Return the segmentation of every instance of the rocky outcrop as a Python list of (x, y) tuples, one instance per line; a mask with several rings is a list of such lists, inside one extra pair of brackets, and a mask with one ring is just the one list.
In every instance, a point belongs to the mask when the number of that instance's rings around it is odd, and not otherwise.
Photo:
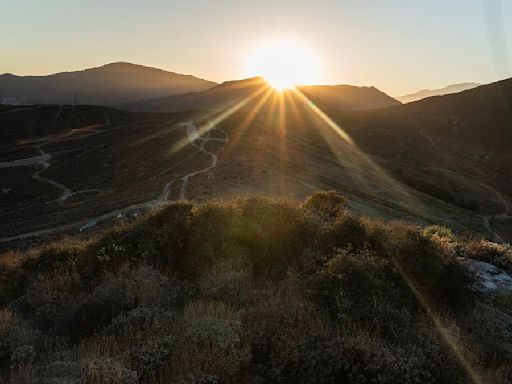
[(512, 294), (512, 276), (501, 269), (487, 262), (460, 258), (462, 263), (467, 266), (470, 277), (471, 275), (472, 281), (471, 286), (475, 291), (487, 294), (496, 295)]

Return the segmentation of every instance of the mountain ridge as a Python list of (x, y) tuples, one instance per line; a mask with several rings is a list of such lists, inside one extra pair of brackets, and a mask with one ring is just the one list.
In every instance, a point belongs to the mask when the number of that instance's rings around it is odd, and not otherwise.
[(193, 91), (203, 91), (217, 84), (191, 75), (186, 75), (146, 66), (124, 62), (114, 62), (101, 66), (75, 71), (60, 72), (42, 76), (21, 76), (10, 74), (0, 75), (0, 102), (7, 104), (69, 104), (74, 102), (74, 94), (78, 93), (78, 103), (87, 104), (112, 106), (149, 98)]
[(417, 101), (429, 97), (446, 95), (456, 93), (475, 88), (482, 85), (481, 83), (471, 82), (465, 82), (461, 83), (451, 84), (441, 88), (435, 89), (423, 89), (413, 93), (397, 97), (395, 98), (403, 103), (407, 103)]
[[(205, 91), (161, 97), (127, 105), (127, 109), (149, 112), (175, 112), (183, 110), (214, 109), (222, 108), (229, 104), (243, 99), (258, 91), (270, 90), (272, 88), (263, 77), (257, 76), (245, 79), (225, 81)], [(357, 86), (341, 84), (339, 85), (297, 85), (296, 88), (303, 93), (321, 108), (339, 110), (354, 110), (378, 108), (396, 105), (400, 105), (401, 103), (373, 86)]]

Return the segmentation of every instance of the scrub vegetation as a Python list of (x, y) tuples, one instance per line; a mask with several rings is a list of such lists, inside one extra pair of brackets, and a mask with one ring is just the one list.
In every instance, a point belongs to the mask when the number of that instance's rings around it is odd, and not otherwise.
[(84, 383), (88, 384), (183, 383), (508, 383), (512, 381), (512, 296), (489, 297), (471, 290), (471, 281), (461, 257), (485, 261), (505, 269), (510, 268), (512, 257), (510, 247), (475, 238), (457, 236), (447, 228), (436, 226), (421, 228), (403, 223), (362, 218), (346, 209), (344, 197), (334, 192), (316, 193), (303, 202), (257, 197), (202, 204), (177, 202), (87, 240), (69, 239), (25, 252), (6, 251), (0, 258), (0, 374), (3, 383)]

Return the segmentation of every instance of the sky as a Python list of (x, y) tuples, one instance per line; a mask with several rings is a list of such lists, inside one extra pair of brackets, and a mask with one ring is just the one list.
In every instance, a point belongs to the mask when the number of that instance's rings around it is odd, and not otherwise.
[(319, 0), (313, 1), (291, 0), (189, 0), (185, 1), (161, 0), (0, 0), (0, 73), (12, 73), (20, 75), (41, 75), (98, 66), (111, 62), (126, 61), (197, 76), (218, 82), (246, 77), (257, 73), (247, 73), (247, 58), (254, 47), (276, 39), (286, 39), (298, 42), (315, 55), (322, 67), (321, 82), (331, 84), (372, 85), (395, 97), (427, 88), (433, 89), (460, 82), (475, 82), (486, 83), (512, 76), (512, 0)]

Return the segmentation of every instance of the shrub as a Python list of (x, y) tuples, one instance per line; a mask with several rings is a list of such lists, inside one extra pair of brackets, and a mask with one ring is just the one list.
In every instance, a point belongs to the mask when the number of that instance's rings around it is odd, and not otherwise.
[(0, 270), (0, 305), (5, 305), (13, 301), (23, 295), (26, 289), (38, 275), (48, 272), (52, 272), (56, 269), (74, 271), (82, 271), (83, 259), (82, 255), (88, 243), (69, 239), (59, 242), (54, 243), (44, 246), (39, 249), (30, 251), (17, 261), (11, 267)]
[(170, 384), (219, 384), (220, 382), (218, 378), (212, 375), (194, 374), (188, 374), (190, 375), (185, 375), (177, 377), (177, 378), (170, 382)]
[(321, 382), (325, 383), (334, 382), (340, 351), (340, 339), (335, 329), (331, 328), (327, 320), (322, 318), (315, 307), (303, 297), (296, 278), (292, 277), (281, 283), (280, 289), (258, 305), (244, 313), (243, 322), (244, 328), (251, 345), (251, 352), (253, 357), (251, 365), (253, 376), (261, 378), (263, 382), (282, 383), (312, 383)]
[(243, 261), (230, 260), (232, 261), (222, 261), (214, 265), (211, 271), (205, 273), (198, 281), (199, 292), (200, 296), (210, 300), (221, 301), (238, 308), (252, 304), (254, 300), (254, 294), (255, 288), (253, 279), (248, 266), (245, 266)]
[(457, 244), (456, 253), (460, 256), (486, 262), (495, 265), (495, 266), (504, 270), (508, 273), (512, 273), (512, 246), (505, 244), (500, 244), (482, 239), (474, 239), (466, 242)]
[(103, 329), (103, 334), (118, 341), (123, 354), (129, 363), (130, 368), (138, 373), (141, 382), (155, 382), (160, 375), (161, 370), (167, 365), (175, 349), (178, 331), (181, 326), (179, 313), (175, 312), (164, 311), (159, 308), (139, 307), (127, 312), (122, 313), (112, 320), (112, 324)]
[(319, 248), (325, 252), (331, 253), (336, 249), (351, 246), (356, 250), (361, 250), (370, 247), (376, 252), (380, 252), (382, 247), (381, 243), (384, 241), (384, 232), (377, 221), (372, 223), (346, 210), (345, 212), (332, 221), (325, 223), (323, 229), (320, 233), (320, 241)]
[(117, 361), (109, 359), (93, 359), (83, 362), (80, 374), (80, 383), (87, 384), (139, 384), (137, 373), (127, 368), (121, 363)]
[(193, 204), (177, 202), (169, 205), (149, 215), (144, 216), (133, 223), (119, 226), (105, 233), (97, 243), (88, 250), (89, 269), (95, 273), (98, 269), (115, 270), (125, 263), (136, 264), (149, 264), (165, 269), (175, 270), (181, 263), (187, 250), (189, 235), (187, 221), (192, 209)]
[(346, 208), (345, 206), (346, 202), (346, 198), (342, 195), (335, 191), (329, 191), (325, 192), (319, 192), (315, 193), (306, 199), (306, 201), (301, 205), (304, 209), (313, 213), (319, 215), (324, 218), (330, 219), (335, 218), (339, 216), (345, 212)]
[(17, 367), (21, 367), (27, 365), (31, 363), (35, 360), (36, 356), (36, 351), (34, 347), (30, 345), (25, 345), (18, 347), (12, 352), (11, 359), (11, 365)]
[(338, 374), (338, 382), (342, 382), (358, 384), (369, 383), (406, 383), (410, 384), (421, 383), (440, 383), (467, 382), (467, 378), (448, 355), (442, 354), (439, 355), (446, 360), (432, 359), (433, 355), (426, 357), (421, 349), (396, 346), (391, 345), (384, 340), (372, 337), (364, 333), (359, 333), (343, 340), (340, 356), (340, 364), (342, 368)]
[[(470, 381), (460, 363), (461, 356), (481, 377), (481, 382), (509, 383), (511, 376), (512, 343), (509, 318), (512, 308), (508, 297), (491, 298), (469, 292), (470, 282), (456, 255), (487, 261), (506, 269), (510, 267), (510, 247), (477, 239), (455, 238), (447, 228), (435, 226), (425, 228), (361, 218), (348, 210), (337, 193), (318, 193), (300, 205), (291, 201), (254, 197), (229, 202), (198, 205), (177, 202), (84, 242), (68, 240), (24, 253), (7, 253), (0, 261), (0, 378), (15, 384), (110, 383), (343, 383), (465, 383)], [(3, 370), (11, 362), (10, 377), (6, 378)]]
[(122, 312), (135, 308), (136, 304), (136, 298), (128, 295), (127, 288), (127, 281), (121, 278), (123, 271), (118, 274), (108, 273), (90, 293), (80, 302), (73, 320), (70, 325), (71, 334), (88, 335), (102, 327), (109, 324), (113, 318)]
[(239, 258), (244, 254), (244, 250), (233, 242), (233, 233), (235, 229), (238, 213), (234, 205), (211, 203), (204, 206), (194, 208), (191, 212), (187, 225), (190, 231), (190, 241), (188, 245), (188, 257), (182, 260), (179, 266), (179, 272), (185, 276), (196, 278), (202, 273), (210, 269), (213, 264), (220, 259)]
[(237, 227), (236, 241), (248, 250), (248, 256), (251, 263), (253, 273), (257, 276), (262, 274), (273, 277), (282, 277), (291, 264), (295, 265), (314, 230), (306, 223), (303, 213), (290, 202), (283, 200), (272, 200), (260, 198), (249, 198), (236, 202), (241, 211), (240, 220)]
[(185, 320), (183, 332), (179, 337), (175, 353), (172, 359), (172, 372), (178, 376), (194, 374), (211, 375), (219, 378), (224, 382), (236, 382), (240, 378), (250, 359), (249, 349), (241, 334), (241, 321), (232, 319), (233, 314), (225, 305), (212, 303), (199, 303), (185, 309)]
[(316, 285), (316, 295), (323, 304), (323, 308), (330, 308), (331, 314), (346, 327), (363, 327), (370, 332), (395, 337), (403, 332), (401, 324), (411, 322), (411, 307), (404, 303), (404, 294), (400, 278), (390, 267), (389, 261), (377, 257), (369, 251), (359, 251), (354, 253), (350, 247), (338, 251), (326, 264)]
[(166, 309), (177, 310), (182, 307), (186, 296), (188, 295), (189, 285), (182, 281), (161, 274), (159, 270), (153, 267), (146, 265), (142, 265), (129, 269), (126, 267), (121, 269), (119, 279), (126, 282), (126, 293), (128, 297), (133, 298), (137, 305), (151, 307), (160, 307)]
[(391, 226), (388, 237), (387, 250), (391, 260), (405, 281), (414, 289), (423, 294), (432, 293), (438, 286), (448, 262), (442, 253), (429, 238), (425, 236), (415, 227), (398, 224)]
[(465, 341), (472, 345), (472, 350), (479, 355), (478, 361), (485, 361), (497, 365), (512, 361), (512, 334), (510, 330), (512, 323), (509, 317), (489, 307), (480, 304), (474, 308), (474, 310), (466, 316), (461, 324), (464, 328)]
[(38, 276), (32, 284), (27, 288), (26, 299), (27, 303), (35, 313), (35, 317), (39, 328), (46, 332), (51, 331), (60, 333), (64, 329), (74, 320), (74, 316), (81, 294), (82, 296), (80, 275), (75, 272), (56, 269), (53, 276), (43, 275)]
[(456, 241), (456, 237), (453, 233), (451, 229), (444, 226), (438, 225), (431, 225), (426, 227), (421, 231), (424, 236), (431, 237), (435, 236), (447, 239), (451, 241)]

